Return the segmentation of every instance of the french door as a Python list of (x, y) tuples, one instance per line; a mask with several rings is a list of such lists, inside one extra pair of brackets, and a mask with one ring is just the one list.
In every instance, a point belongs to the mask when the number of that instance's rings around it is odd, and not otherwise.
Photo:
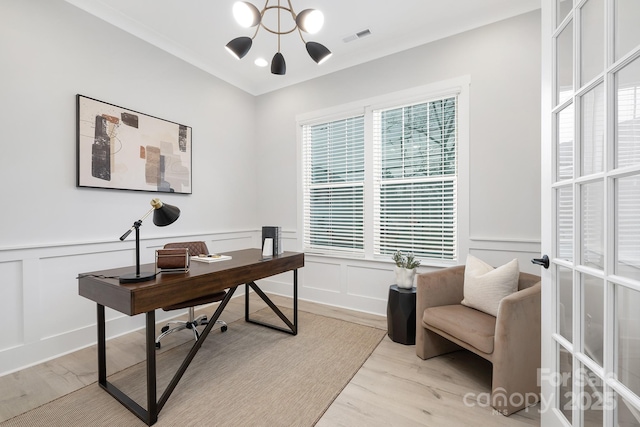
[(640, 0), (542, 0), (542, 219), (542, 248), (552, 261), (548, 269), (541, 269), (543, 280), (542, 367), (540, 373), (542, 389), (541, 426), (640, 426)]

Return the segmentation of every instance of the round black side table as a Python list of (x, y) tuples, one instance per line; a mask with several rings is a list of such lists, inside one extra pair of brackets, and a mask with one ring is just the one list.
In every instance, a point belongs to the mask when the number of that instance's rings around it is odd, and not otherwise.
[(387, 310), (388, 336), (392, 341), (407, 345), (411, 345), (415, 344), (416, 325), (416, 288), (406, 289), (400, 288), (396, 285), (390, 285)]

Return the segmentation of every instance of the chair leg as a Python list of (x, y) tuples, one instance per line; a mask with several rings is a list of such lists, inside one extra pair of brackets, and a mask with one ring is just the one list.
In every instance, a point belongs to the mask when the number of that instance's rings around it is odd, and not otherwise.
[(416, 355), (422, 359), (427, 359), (462, 349), (461, 347), (436, 333), (426, 328), (423, 325), (419, 325), (416, 336)]
[(199, 316), (193, 320), (193, 323), (197, 326), (204, 325), (208, 324), (207, 317), (206, 315), (201, 315)]
[(196, 324), (190, 324), (192, 331), (193, 329), (194, 337), (195, 341), (198, 341), (200, 337), (200, 336), (197, 329)]
[[(157, 349), (161, 347), (160, 340), (166, 336), (176, 331), (179, 331), (187, 328), (188, 327), (186, 322), (174, 321), (169, 321), (167, 325), (162, 328), (161, 333), (156, 339), (155, 344)], [(176, 324), (177, 326), (170, 328), (169, 324)]]
[(195, 319), (194, 320), (195, 315), (195, 311), (194, 307), (189, 307), (188, 312), (188, 321), (189, 323), (193, 323)]
[[(209, 323), (206, 315), (202, 315), (195, 318), (195, 310), (193, 306), (188, 309), (188, 317), (187, 321), (169, 321), (161, 330), (162, 333), (157, 337), (155, 343), (157, 349), (161, 348), (160, 340), (173, 332), (185, 329), (191, 329), (194, 334), (194, 339), (197, 341), (200, 337), (197, 327), (202, 325), (206, 325)], [(225, 332), (228, 328), (227, 323), (221, 320), (217, 320), (216, 323), (221, 325), (221, 332)], [(169, 326), (174, 323), (176, 326), (172, 328)]]
[[(209, 323), (206, 316), (199, 316), (196, 320), (198, 325), (206, 325)], [(228, 327), (227, 323), (221, 320), (217, 320), (216, 323), (217, 324), (221, 326), (221, 332), (225, 332), (228, 328)]]

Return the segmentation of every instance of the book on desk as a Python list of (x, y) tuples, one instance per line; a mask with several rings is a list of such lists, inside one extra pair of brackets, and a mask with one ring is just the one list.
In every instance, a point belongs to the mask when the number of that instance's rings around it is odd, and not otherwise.
[(193, 256), (192, 255), (191, 260), (199, 262), (203, 262), (208, 263), (228, 260), (232, 259), (232, 257), (227, 255), (213, 254), (209, 254), (211, 255), (199, 256)]
[(281, 227), (277, 226), (262, 226), (262, 252), (263, 258), (266, 258), (278, 255), (284, 252), (282, 245), (281, 238)]

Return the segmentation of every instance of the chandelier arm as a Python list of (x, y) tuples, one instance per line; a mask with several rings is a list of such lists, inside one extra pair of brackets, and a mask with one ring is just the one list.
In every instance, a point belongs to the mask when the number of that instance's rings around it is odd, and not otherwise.
[(256, 26), (256, 29), (252, 37), (251, 36), (252, 41), (257, 35), (259, 31), (262, 26), (262, 24)]
[[(286, 31), (282, 31), (280, 25), (276, 31), (268, 27), (263, 21), (262, 18), (260, 25), (267, 31), (275, 35), (284, 35), (289, 34), (295, 31), (298, 27), (294, 19), (294, 25), (291, 29)], [(261, 13), (264, 18), (266, 11), (274, 9), (276, 10), (278, 14), (279, 19), (281, 10), (284, 10), (291, 13), (291, 9), (284, 6), (281, 6), (279, 2), (277, 6), (265, 6)]]
[(281, 50), (281, 15), (280, 4), (280, 0), (278, 0), (278, 21), (277, 19), (278, 25), (278, 52), (282, 51)]
[[(289, 8), (287, 9), (291, 14), (294, 22), (296, 22), (297, 14), (294, 12), (293, 7), (291, 3), (291, 0), (287, 0)], [(297, 22), (296, 24), (296, 28), (297, 26)]]
[(306, 44), (306, 41), (303, 36), (301, 29), (298, 27), (295, 28), (297, 29), (301, 39), (304, 44)]
[(268, 30), (266, 26), (264, 24), (264, 15), (268, 7), (269, 0), (265, 0), (264, 6), (260, 12), (260, 22), (256, 29), (256, 32), (255, 32), (253, 37), (256, 37), (259, 29), (262, 27), (266, 30)]
[(291, 11), (288, 7), (284, 6), (277, 5), (275, 6), (267, 6), (262, 10), (261, 14), (264, 15), (264, 14), (267, 10), (274, 9), (278, 9), (285, 10), (289, 12), (291, 12)]
[(260, 25), (267, 31), (273, 34), (278, 35), (278, 34), (282, 35), (286, 35), (291, 33), (298, 29), (297, 27), (292, 28), (291, 30), (283, 31), (278, 32), (271, 29), (262, 24)]

